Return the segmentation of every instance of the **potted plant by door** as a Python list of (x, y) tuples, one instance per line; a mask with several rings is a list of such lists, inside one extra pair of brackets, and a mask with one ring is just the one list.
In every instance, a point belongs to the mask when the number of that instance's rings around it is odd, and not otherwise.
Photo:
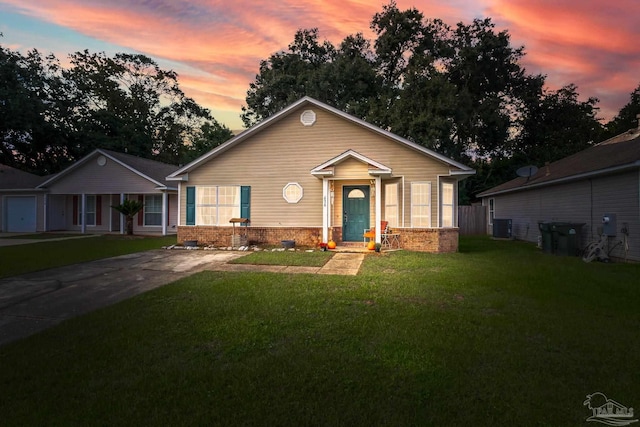
[(374, 250), (375, 248), (375, 252), (381, 252), (381, 243), (375, 243)]

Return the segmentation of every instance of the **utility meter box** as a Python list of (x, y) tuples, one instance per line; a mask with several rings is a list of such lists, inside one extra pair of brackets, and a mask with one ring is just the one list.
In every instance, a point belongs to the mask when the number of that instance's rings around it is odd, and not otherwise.
[(602, 234), (609, 236), (616, 236), (617, 224), (616, 218), (616, 214), (604, 214), (602, 220)]

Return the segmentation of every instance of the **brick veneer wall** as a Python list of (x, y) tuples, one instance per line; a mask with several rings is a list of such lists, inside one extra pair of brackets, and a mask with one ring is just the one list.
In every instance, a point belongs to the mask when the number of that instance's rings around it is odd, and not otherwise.
[(426, 229), (420, 228), (394, 228), (392, 232), (400, 234), (400, 243), (402, 248), (407, 250), (437, 253), (444, 253), (457, 252), (458, 248), (459, 228)]
[[(436, 253), (458, 252), (459, 228), (434, 229), (404, 228), (394, 228), (393, 231), (400, 234), (401, 248), (408, 250)], [(280, 245), (281, 240), (296, 240), (296, 245), (314, 247), (322, 241), (322, 229), (318, 227), (246, 227), (249, 244)], [(182, 243), (186, 240), (197, 240), (199, 245), (231, 246), (232, 227), (196, 226), (178, 226), (177, 239), (178, 243)], [(336, 242), (340, 243), (342, 236), (342, 227), (333, 227), (330, 234)], [(244, 234), (245, 227), (236, 227), (236, 234)]]
[(330, 230), (329, 234), (330, 238), (331, 239), (336, 242), (342, 242), (342, 227), (332, 227)]
[[(240, 227), (235, 228), (236, 235), (244, 235), (246, 230), (249, 245), (250, 244), (280, 245), (282, 240), (295, 240), (296, 245), (314, 247), (321, 242), (322, 236), (322, 229), (319, 227), (289, 227), (285, 228), (279, 227)], [(233, 233), (233, 227), (198, 226), (178, 226), (177, 239), (178, 243), (182, 243), (186, 240), (197, 240), (199, 245), (230, 246)]]

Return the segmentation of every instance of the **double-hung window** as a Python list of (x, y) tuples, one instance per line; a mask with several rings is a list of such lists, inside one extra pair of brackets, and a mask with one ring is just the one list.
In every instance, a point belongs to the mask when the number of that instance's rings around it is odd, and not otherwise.
[(415, 228), (422, 228), (431, 227), (431, 182), (413, 182), (411, 185), (411, 226)]
[(162, 195), (144, 195), (144, 226), (158, 226), (162, 225)]
[(385, 184), (385, 196), (384, 200), (385, 206), (385, 215), (384, 217), (388, 224), (389, 227), (398, 227), (398, 186), (397, 182), (392, 184)]
[(455, 194), (454, 187), (454, 183), (443, 182), (441, 186), (442, 189), (441, 216), (442, 217), (441, 226), (446, 228), (455, 227), (454, 204), (455, 206), (454, 200)]
[(78, 196), (73, 196), (77, 204), (76, 210), (77, 214), (77, 218), (75, 220), (75, 224), (82, 224), (82, 217), (84, 214), (85, 224), (87, 226), (96, 226), (96, 195), (85, 195), (85, 212), (83, 212), (82, 207), (82, 197)]
[(196, 189), (196, 216), (198, 225), (228, 225), (231, 218), (238, 217), (240, 213), (240, 186), (198, 186)]

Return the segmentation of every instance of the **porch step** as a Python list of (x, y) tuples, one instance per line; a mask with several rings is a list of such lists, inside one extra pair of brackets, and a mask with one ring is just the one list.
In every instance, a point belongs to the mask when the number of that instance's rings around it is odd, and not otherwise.
[(351, 241), (349, 242), (341, 242), (337, 244), (342, 247), (355, 248), (363, 248), (366, 246), (364, 242)]

